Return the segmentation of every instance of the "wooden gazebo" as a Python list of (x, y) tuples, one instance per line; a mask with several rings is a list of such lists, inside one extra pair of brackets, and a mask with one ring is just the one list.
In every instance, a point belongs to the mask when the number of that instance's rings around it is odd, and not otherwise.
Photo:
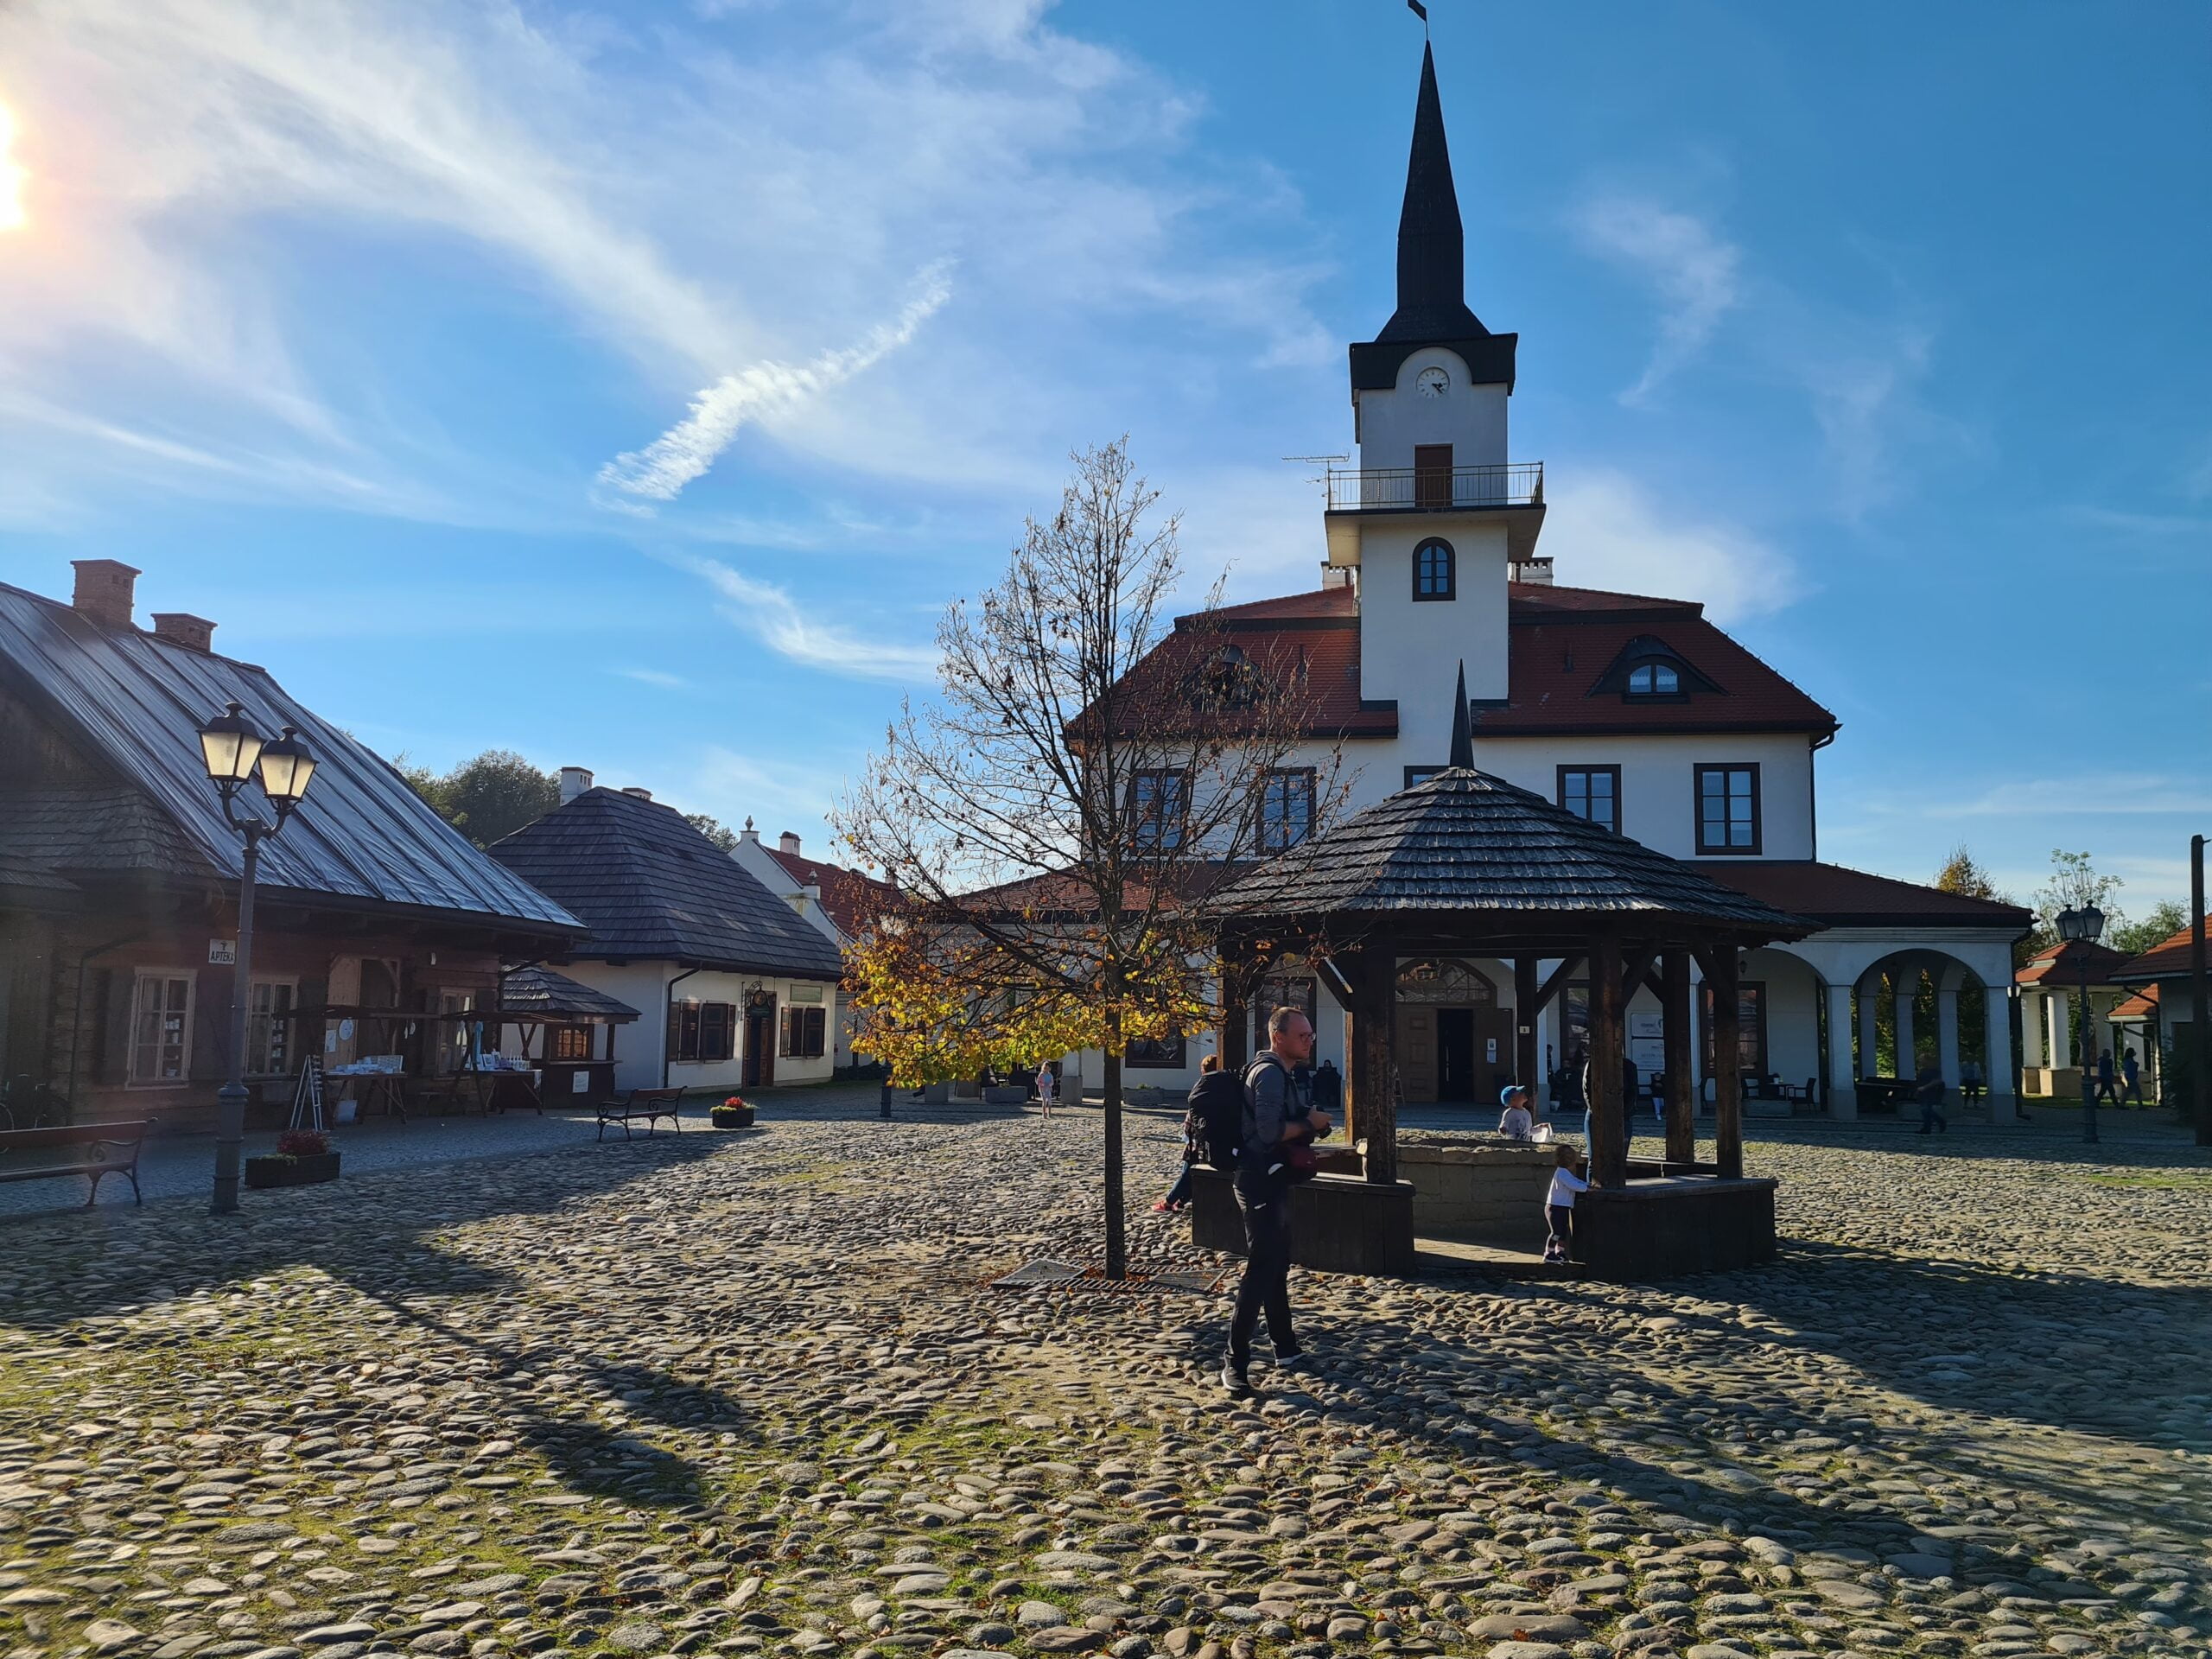
[[(1744, 1181), (1738, 1051), (1738, 952), (1818, 930), (1665, 855), (1578, 817), (1532, 792), (1474, 769), (1462, 695), (1450, 768), (1357, 813), (1333, 830), (1246, 874), (1216, 894), (1224, 988), (1220, 1052), (1230, 1066), (1247, 1059), (1248, 995), (1274, 962), (1308, 960), (1348, 1012), (1346, 1133), (1363, 1147), (1363, 1176), (1370, 1187), (1399, 1185), (1395, 1080), (1399, 963), (1440, 955), (1497, 958), (1514, 965), (1516, 1073), (1533, 1088), (1538, 1077), (1536, 1014), (1571, 981), (1587, 978), (1593, 1186), (1582, 1257), (1600, 1271), (1633, 1271), (1636, 1262), (1721, 1267), (1760, 1247), (1694, 1236), (1764, 1219), (1766, 1249), (1771, 1249), (1772, 1183)], [(1625, 1157), (1621, 1089), (1624, 1005), (1638, 986), (1650, 986), (1664, 1007), (1666, 1150), (1656, 1166)], [(1693, 958), (1713, 993), (1712, 1044), (1718, 1152), (1709, 1166), (1694, 1160), (1695, 1086), (1689, 1023)], [(1372, 1265), (1411, 1258), (1410, 1208), (1346, 1197), (1363, 1216), (1354, 1230), (1406, 1230), (1353, 1255)]]

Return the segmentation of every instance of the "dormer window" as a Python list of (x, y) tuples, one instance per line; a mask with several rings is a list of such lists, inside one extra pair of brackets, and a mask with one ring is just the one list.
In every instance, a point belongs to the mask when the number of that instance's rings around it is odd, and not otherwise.
[(1673, 665), (1664, 663), (1646, 663), (1633, 668), (1628, 678), (1626, 695), (1631, 697), (1674, 697), (1681, 695), (1679, 674)]
[(1456, 599), (1456, 556), (1451, 543), (1440, 538), (1431, 538), (1420, 543), (1414, 552), (1413, 599), (1416, 601), (1448, 601)]
[(1642, 635), (1627, 641), (1591, 688), (1590, 696), (1617, 695), (1625, 702), (1681, 702), (1700, 694), (1719, 694), (1721, 688), (1682, 657), (1675, 648), (1656, 636)]

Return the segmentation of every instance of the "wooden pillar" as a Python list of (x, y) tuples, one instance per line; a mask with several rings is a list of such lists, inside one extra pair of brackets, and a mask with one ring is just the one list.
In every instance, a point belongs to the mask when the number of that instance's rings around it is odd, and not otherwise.
[(1696, 1080), (1692, 1044), (1690, 953), (1685, 949), (1667, 950), (1662, 957), (1664, 1060), (1666, 1084), (1665, 1160), (1671, 1165), (1694, 1161)]
[(1241, 1073), (1250, 1058), (1249, 1042), (1249, 990), (1251, 980), (1246, 963), (1230, 952), (1224, 941), (1224, 949), (1217, 964), (1222, 1020), (1217, 1034), (1218, 1052), (1224, 1071)]
[(1590, 1112), (1590, 1179), (1596, 1186), (1620, 1187), (1627, 1184), (1621, 1090), (1624, 1050), (1622, 1012), (1622, 950), (1618, 937), (1604, 936), (1593, 941), (1590, 953), (1589, 1056), (1587, 1092)]
[(1716, 1162), (1720, 1176), (1738, 1179), (1743, 1173), (1742, 1124), (1742, 1091), (1740, 1079), (1740, 1016), (1738, 957), (1733, 944), (1723, 943), (1705, 954), (1707, 981), (1713, 1000), (1713, 1072), (1716, 1097)]
[(1388, 1185), (1396, 1181), (1396, 1058), (1395, 1050), (1396, 961), (1395, 946), (1387, 940), (1371, 942), (1362, 952), (1362, 972), (1349, 1056), (1353, 1070), (1352, 1088), (1358, 1136), (1366, 1142), (1365, 1176), (1370, 1182)]
[(1516, 1081), (1529, 1089), (1530, 1110), (1540, 1110), (1543, 1096), (1538, 1042), (1538, 963), (1535, 957), (1522, 957), (1515, 959)]

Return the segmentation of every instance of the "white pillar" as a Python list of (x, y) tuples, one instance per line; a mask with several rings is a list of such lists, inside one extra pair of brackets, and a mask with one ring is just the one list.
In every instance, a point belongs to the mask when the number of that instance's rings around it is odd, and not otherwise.
[(1827, 1079), (1829, 1116), (1838, 1120), (1856, 1118), (1855, 1067), (1853, 1044), (1852, 986), (1838, 982), (1827, 986), (1829, 1048)]
[(1872, 1077), (1878, 1073), (1877, 1049), (1878, 999), (1883, 993), (1883, 982), (1879, 975), (1870, 975), (1860, 982), (1858, 1001), (1858, 1035), (1857, 1076)]
[[(2040, 1056), (2042, 1047), (2044, 1012), (2040, 995), (2031, 989), (2022, 988), (2020, 991), (2021, 1019), (2021, 1065), (2031, 1068), (2041, 1064)], [(1998, 995), (1993, 988), (1991, 995)]]
[(1948, 1087), (1955, 1089), (1960, 1080), (1960, 1062), (1958, 1019), (1958, 989), (1942, 984), (1939, 980), (1936, 995), (1937, 1022), (1937, 1062), (1943, 1081)]
[(2016, 1120), (2018, 1108), (2014, 1089), (2011, 1020), (2007, 997), (1997, 988), (1992, 988), (1986, 997), (1985, 1076), (1992, 1124)]
[(1914, 1006), (1920, 983), (1920, 974), (1915, 970), (1897, 979), (1894, 997), (1894, 1016), (1897, 1049), (1896, 1076), (1909, 1079), (1917, 1076)]
[(2065, 990), (2054, 986), (2046, 988), (2046, 1007), (2048, 1020), (2049, 1066), (2054, 1072), (2069, 1065), (2069, 1041), (2071, 1021), (2070, 998)]

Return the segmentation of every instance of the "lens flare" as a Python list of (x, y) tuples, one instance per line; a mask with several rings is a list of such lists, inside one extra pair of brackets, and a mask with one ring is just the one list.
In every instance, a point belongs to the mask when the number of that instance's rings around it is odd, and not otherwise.
[(21, 192), (26, 175), (22, 168), (13, 161), (10, 151), (16, 131), (15, 120), (5, 105), (0, 103), (0, 232), (20, 228), (27, 222)]

